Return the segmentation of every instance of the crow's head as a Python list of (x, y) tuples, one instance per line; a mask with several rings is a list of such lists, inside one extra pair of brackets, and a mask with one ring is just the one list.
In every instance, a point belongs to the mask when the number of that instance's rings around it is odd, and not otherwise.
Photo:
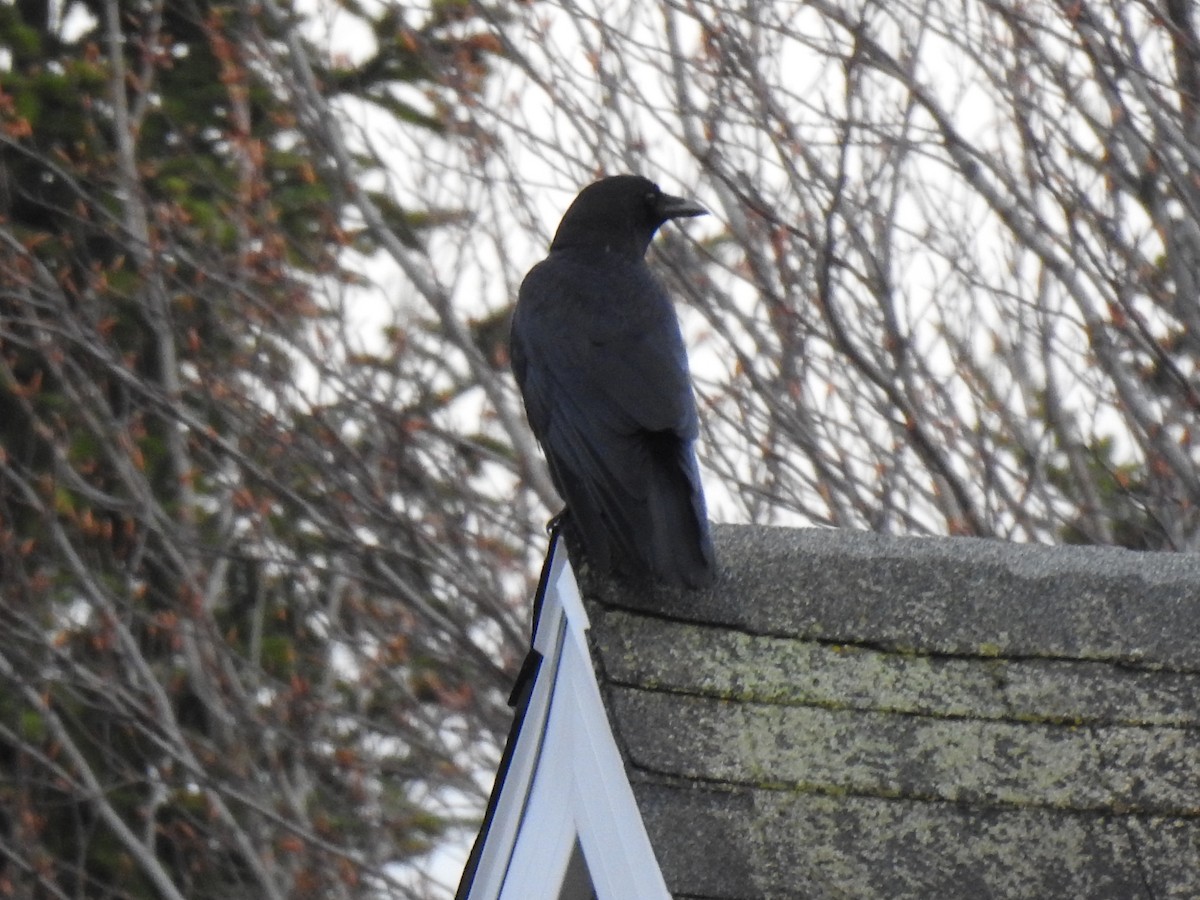
[(601, 179), (582, 190), (564, 215), (550, 249), (585, 248), (642, 256), (658, 228), (669, 219), (707, 214), (707, 210), (692, 201), (664, 193), (657, 184), (641, 176), (619, 175)]

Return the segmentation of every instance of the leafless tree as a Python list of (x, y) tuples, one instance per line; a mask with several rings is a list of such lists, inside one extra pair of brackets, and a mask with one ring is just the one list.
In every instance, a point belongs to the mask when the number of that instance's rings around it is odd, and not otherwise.
[[(506, 695), (523, 649), (526, 603), (541, 546), (528, 501), (517, 495), (511, 454), (477, 414), (502, 382), (421, 249), (440, 222), (463, 215), (429, 197), (395, 197), (362, 146), (349, 148), (335, 119), (353, 104), (431, 144), (457, 140), (443, 125), (450, 109), (486, 79), (490, 40), (470, 11), (420, 14), (384, 9), (344, 12), (376, 38), (372, 55), (340, 60), (311, 38), (317, 26), (275, 6), (101, 2), (82, 4), (23, 3), (0, 8), (6, 71), (0, 102), (0, 808), (0, 895), (139, 897), (431, 896), (417, 863), (437, 842), (473, 826), (508, 718)], [(402, 267), (391, 285), (372, 283), (368, 269), (382, 254)], [(355, 330), (356, 306), (383, 294), (391, 307)]]
[(480, 134), (505, 135), (483, 176), (521, 198), (580, 183), (601, 170), (635, 169), (700, 193), (718, 220), (694, 242), (668, 233), (659, 258), (693, 311), (685, 312), (707, 421), (707, 457), (717, 512), (728, 518), (1184, 550), (1195, 547), (1197, 482), (1194, 450), (1196, 270), (1200, 241), (1196, 142), (1200, 48), (1191, 4), (1142, 0), (1029, 4), (1007, 0), (733, 4), (669, 0), (655, 4), (566, 2), (532, 7), (519, 21), (497, 22), (516, 72), (474, 119)]

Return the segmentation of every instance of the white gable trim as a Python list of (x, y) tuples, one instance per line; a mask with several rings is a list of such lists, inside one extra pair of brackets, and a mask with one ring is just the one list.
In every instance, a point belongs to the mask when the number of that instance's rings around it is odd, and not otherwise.
[(670, 900), (608, 722), (587, 647), (587, 616), (566, 554), (556, 539), (532, 646), (543, 656), (505, 778), (497, 788), (500, 793), (468, 892), (459, 896), (476, 900), (556, 900), (576, 841), (580, 843), (599, 900)]

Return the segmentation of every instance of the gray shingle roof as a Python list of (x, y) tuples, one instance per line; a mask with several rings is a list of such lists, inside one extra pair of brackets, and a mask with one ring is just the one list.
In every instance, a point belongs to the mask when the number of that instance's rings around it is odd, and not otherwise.
[(712, 591), (696, 593), (643, 592), (582, 578), (596, 666), (612, 724), (668, 885), (678, 898), (878, 897), (1149, 898), (1200, 896), (1200, 557), (1086, 548), (1044, 548), (966, 539), (897, 538), (850, 532), (724, 526), (715, 531), (724, 574)]

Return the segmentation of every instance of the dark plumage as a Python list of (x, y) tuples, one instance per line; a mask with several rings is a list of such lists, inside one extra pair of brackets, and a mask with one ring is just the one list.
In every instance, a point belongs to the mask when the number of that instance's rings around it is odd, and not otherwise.
[(699, 587), (712, 580), (715, 565), (694, 446), (699, 429), (683, 340), (669, 296), (643, 259), (657, 228), (669, 219), (706, 213), (695, 203), (663, 193), (652, 181), (633, 175), (605, 178), (583, 189), (564, 215), (546, 258), (532, 268), (521, 285), (511, 330), (511, 359), (532, 429), (543, 447), (554, 483), (566, 504), (563, 522), (594, 568), (634, 578), (651, 577), (666, 584)]

